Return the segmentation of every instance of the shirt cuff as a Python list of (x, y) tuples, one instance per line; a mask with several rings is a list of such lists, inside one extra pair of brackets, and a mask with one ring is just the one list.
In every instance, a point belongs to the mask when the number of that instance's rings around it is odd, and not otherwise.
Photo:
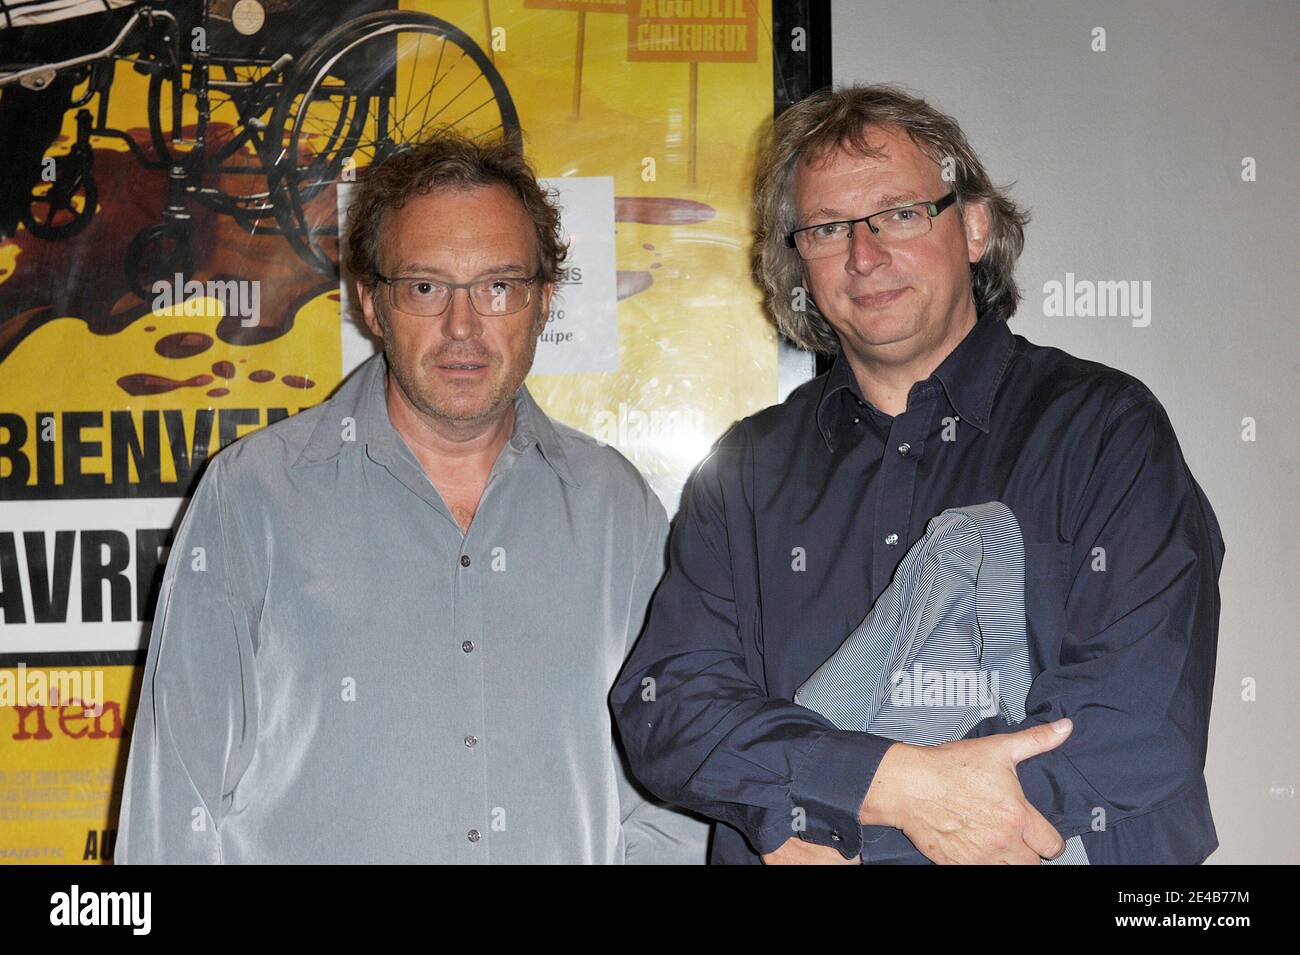
[(887, 751), (897, 741), (866, 733), (842, 730), (828, 730), (814, 743), (797, 769), (791, 788), (791, 796), (796, 810), (803, 809), (804, 828), (796, 834), (805, 841), (837, 848), (846, 859), (860, 854), (862, 841), (861, 808), (880, 763)]

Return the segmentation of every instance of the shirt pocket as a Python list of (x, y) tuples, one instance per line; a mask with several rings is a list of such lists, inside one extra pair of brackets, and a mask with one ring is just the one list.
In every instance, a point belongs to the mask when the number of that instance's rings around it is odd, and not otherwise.
[(1025, 579), (1043, 579), (1064, 578), (1069, 575), (1069, 564), (1070, 544), (1054, 542), (1025, 542)]

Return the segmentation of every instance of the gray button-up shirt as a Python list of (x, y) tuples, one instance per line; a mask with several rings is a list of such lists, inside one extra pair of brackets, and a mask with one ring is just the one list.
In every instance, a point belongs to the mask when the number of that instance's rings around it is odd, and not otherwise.
[(463, 532), (387, 414), (384, 355), (373, 356), (325, 403), (245, 437), (213, 457), (179, 528), (160, 592), (126, 772), (117, 849), (118, 862), (301, 862), (594, 863), (703, 861), (707, 824), (646, 801), (628, 783), (613, 738), (606, 698), (661, 574), (667, 523), (664, 510), (635, 468), (613, 449), (546, 417), (522, 385), (515, 396), (515, 431), (496, 461), (468, 534)]

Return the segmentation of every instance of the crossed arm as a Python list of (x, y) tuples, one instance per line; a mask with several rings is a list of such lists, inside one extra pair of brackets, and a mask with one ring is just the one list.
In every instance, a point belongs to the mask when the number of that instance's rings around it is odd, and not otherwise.
[[(805, 857), (856, 859), (863, 824), (897, 826), (934, 862), (1033, 861), (1059, 853), (1065, 836), (1086, 832), (1100, 816), (1108, 826), (1145, 812), (1197, 781), (1203, 771), (1217, 634), (1217, 579), (1224, 546), (1213, 514), (1188, 470), (1163, 407), (1143, 388), (1117, 403), (1103, 429), (1093, 472), (1068, 514), (1073, 569), (1060, 652), (1035, 679), (1021, 728), (986, 720), (967, 739), (935, 747), (910, 746), (864, 733), (837, 730), (812, 711), (766, 695), (755, 674), (756, 649), (742, 644), (728, 544), (727, 499), (736, 452), (716, 453), (701, 466), (688, 490), (670, 545), (669, 570), (654, 599), (648, 625), (613, 692), (615, 710), (634, 772), (656, 795), (735, 826), (768, 861), (796, 861)], [(1058, 737), (1045, 723), (1072, 718), (1073, 731)], [(648, 679), (655, 692), (649, 701), (640, 692)]]

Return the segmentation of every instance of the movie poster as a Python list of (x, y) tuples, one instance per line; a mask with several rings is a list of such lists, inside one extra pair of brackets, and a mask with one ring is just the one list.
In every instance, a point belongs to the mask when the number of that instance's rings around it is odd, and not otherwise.
[(773, 110), (771, 3), (766, 0), (427, 0), (398, 4), (363, 0), (175, 0), (145, 8), (131, 0), (29, 4), (0, 1), (0, 179), (0, 862), (111, 862), (138, 672), (173, 529), (208, 458), (231, 441), (324, 400), (373, 350), (339, 261), (349, 187), (370, 163), (440, 127), (516, 138), (557, 195), (573, 250), (527, 384), (548, 413), (617, 447), (643, 471), (672, 514), (687, 474), (731, 422), (778, 400), (778, 342), (750, 276), (750, 187), (757, 136)]

